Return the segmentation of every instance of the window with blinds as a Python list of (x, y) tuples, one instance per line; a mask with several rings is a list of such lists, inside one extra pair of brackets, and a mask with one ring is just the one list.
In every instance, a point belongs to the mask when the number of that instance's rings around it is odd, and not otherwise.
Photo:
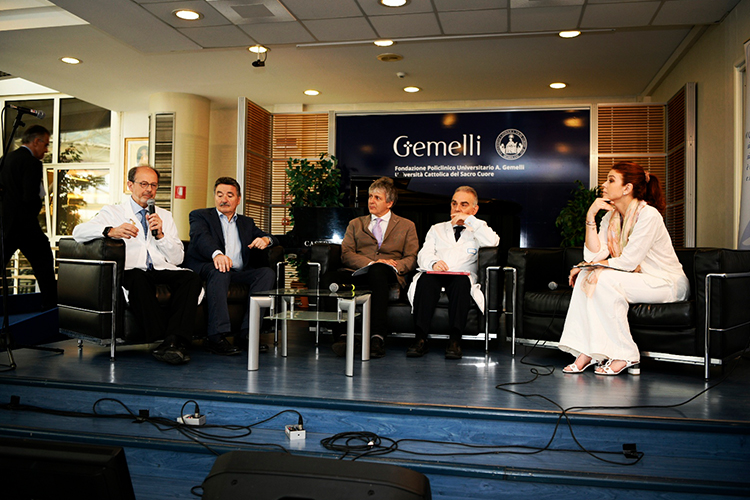
[(273, 139), (272, 186), (271, 215), (271, 226), (273, 234), (283, 234), (291, 230), (288, 213), (287, 202), (287, 178), (285, 170), (287, 166), (287, 159), (292, 158), (318, 160), (321, 153), (328, 152), (329, 132), (329, 122), (328, 113), (323, 114), (278, 114), (274, 116)]
[(271, 158), (271, 146), (273, 123), (273, 117), (268, 111), (248, 100), (246, 108), (245, 141), (245, 157), (244, 161), (245, 173), (243, 191), (243, 207), (244, 215), (252, 217), (258, 227), (272, 234), (280, 234), (273, 230), (271, 223), (271, 181), (272, 177)]
[(154, 122), (154, 127), (152, 135), (151, 142), (154, 146), (154, 167), (159, 173), (159, 186), (156, 193), (155, 200), (155, 205), (170, 211), (172, 207), (172, 181), (174, 158), (174, 129), (175, 117), (174, 113), (158, 113), (153, 116)]

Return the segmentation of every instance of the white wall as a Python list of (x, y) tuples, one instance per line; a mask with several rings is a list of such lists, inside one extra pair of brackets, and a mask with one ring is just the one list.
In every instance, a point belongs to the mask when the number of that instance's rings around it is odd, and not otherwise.
[(653, 101), (666, 101), (687, 82), (697, 82), (697, 215), (696, 246), (714, 246), (734, 248), (737, 229), (734, 222), (737, 209), (735, 198), (737, 165), (735, 159), (736, 148), (741, 147), (736, 140), (734, 113), (736, 103), (734, 99), (734, 87), (735, 67), (744, 60), (743, 43), (750, 38), (750, 0), (742, 0), (720, 25), (710, 27), (665, 79), (651, 94)]
[(209, 159), (206, 192), (206, 207), (214, 206), (213, 191), (213, 185), (216, 179), (223, 176), (237, 178), (237, 126), (238, 112), (237, 108), (229, 109), (216, 109), (212, 108), (210, 114)]

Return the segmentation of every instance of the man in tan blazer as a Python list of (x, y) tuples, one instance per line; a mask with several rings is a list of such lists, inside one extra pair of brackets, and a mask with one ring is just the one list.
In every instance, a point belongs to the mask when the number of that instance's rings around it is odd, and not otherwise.
[[(350, 220), (342, 244), (342, 263), (346, 269), (330, 273), (324, 278), (324, 282), (350, 283), (372, 291), (371, 304), (371, 325), (370, 358), (380, 358), (385, 356), (384, 340), (389, 331), (386, 314), (390, 285), (396, 281), (401, 289), (406, 286), (406, 274), (415, 269), (419, 244), (416, 229), (413, 222), (393, 214), (391, 208), (398, 197), (391, 178), (383, 177), (373, 182), (369, 188), (368, 207), (370, 214)], [(345, 356), (346, 338), (344, 334), (333, 345), (333, 350), (339, 356)], [(367, 266), (368, 272), (360, 276), (351, 277), (351, 272)]]

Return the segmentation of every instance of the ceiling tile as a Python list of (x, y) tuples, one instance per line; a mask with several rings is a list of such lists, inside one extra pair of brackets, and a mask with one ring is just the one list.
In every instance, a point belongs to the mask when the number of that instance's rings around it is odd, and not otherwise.
[[(190, 0), (192, 1), (168, 2), (164, 2), (144, 4), (143, 7), (160, 19), (170, 25), (177, 28), (188, 28), (227, 25), (232, 24), (229, 20), (203, 0)], [(202, 14), (204, 17), (196, 21), (188, 21), (180, 19), (172, 14), (177, 8), (193, 10)]]
[(284, 3), (287, 8), (296, 18), (301, 20), (316, 19), (323, 19), (361, 16), (362, 12), (355, 0), (327, 0), (324, 2), (320, 1), (302, 0), (284, 0)]
[(397, 15), (417, 13), (433, 12), (432, 4), (430, 0), (412, 0), (405, 6), (396, 8), (386, 7), (381, 4), (376, 0), (357, 0), (363, 11), (368, 15), (375, 15), (379, 16), (386, 15)]
[(240, 28), (250, 36), (258, 43), (265, 45), (282, 44), (290, 44), (314, 42), (315, 38), (298, 22), (288, 22), (264, 24), (255, 24), (241, 25)]
[(399, 16), (371, 16), (370, 20), (381, 38), (403, 38), (425, 36), (434, 36), (442, 34), (435, 14), (431, 13), (424, 13), (422, 14), (410, 14)]
[(197, 44), (180, 33), (159, 19), (136, 3), (119, 0), (115, 2), (92, 2), (88, 0), (54, 0), (58, 6), (85, 20), (111, 36), (145, 53), (195, 50), (200, 48)]
[(580, 28), (605, 28), (618, 27), (645, 26), (649, 24), (661, 2), (656, 1), (648, 2), (590, 5), (586, 5)]
[(210, 48), (233, 47), (253, 45), (255, 42), (244, 32), (236, 26), (232, 25), (228, 26), (199, 27), (195, 28), (182, 28), (177, 30), (204, 48)]
[(359, 18), (331, 19), (323, 20), (313, 20), (305, 21), (304, 24), (317, 40), (322, 41), (339, 41), (362, 40), (376, 38), (376, 34), (363, 16)]
[(440, 12), (453, 11), (495, 9), (502, 9), (508, 7), (508, 0), (434, 0), (435, 8)]
[(578, 6), (563, 6), (558, 7), (511, 9), (510, 14), (510, 30), (513, 32), (526, 32), (573, 29), (577, 28), (580, 17), (582, 7)]
[(461, 12), (444, 12), (438, 14), (444, 33), (449, 35), (462, 34), (497, 33), (507, 32), (507, 9), (495, 9), (493, 10), (465, 11)]
[(709, 24), (720, 21), (725, 15), (735, 7), (739, 0), (713, 0), (709, 1), (701, 0), (682, 0), (678, 1), (669, 1), (665, 2), (653, 22), (654, 25), (692, 25)]

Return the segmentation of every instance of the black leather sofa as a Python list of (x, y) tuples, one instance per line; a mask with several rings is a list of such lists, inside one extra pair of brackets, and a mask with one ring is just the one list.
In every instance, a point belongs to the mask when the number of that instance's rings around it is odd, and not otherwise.
[[(121, 286), (125, 260), (125, 246), (123, 240), (99, 239), (84, 243), (78, 243), (72, 238), (62, 238), (59, 243), (58, 260), (58, 287), (59, 325), (61, 333), (82, 340), (90, 340), (111, 347), (111, 359), (115, 359), (115, 348), (117, 344), (129, 344), (150, 343), (162, 340), (147, 338), (127, 306)], [(239, 331), (248, 301), (248, 290), (245, 285), (232, 284), (228, 294), (229, 311), (233, 331)], [(260, 252), (263, 263), (277, 270), (277, 263), (284, 260), (284, 248), (277, 246)], [(202, 306), (198, 307), (193, 338), (201, 338), (206, 336), (205, 300)], [(157, 290), (157, 299), (166, 305), (171, 295), (167, 286), (159, 286)], [(279, 286), (283, 288), (283, 276), (277, 275)], [(183, 242), (186, 251), (190, 242)]]
[[(677, 248), (676, 253), (690, 282), (691, 292), (687, 301), (664, 304), (631, 304), (628, 319), (633, 337), (643, 356), (660, 360), (703, 365), (705, 379), (709, 378), (711, 365), (722, 366), (745, 350), (750, 339), (750, 257), (750, 251), (744, 251), (710, 248)], [(566, 283), (570, 268), (583, 260), (583, 248), (513, 248), (509, 250), (506, 278), (506, 307), (507, 331), (511, 332), (514, 354), (516, 344), (538, 345), (544, 347), (556, 347), (562, 331), (572, 291)]]

